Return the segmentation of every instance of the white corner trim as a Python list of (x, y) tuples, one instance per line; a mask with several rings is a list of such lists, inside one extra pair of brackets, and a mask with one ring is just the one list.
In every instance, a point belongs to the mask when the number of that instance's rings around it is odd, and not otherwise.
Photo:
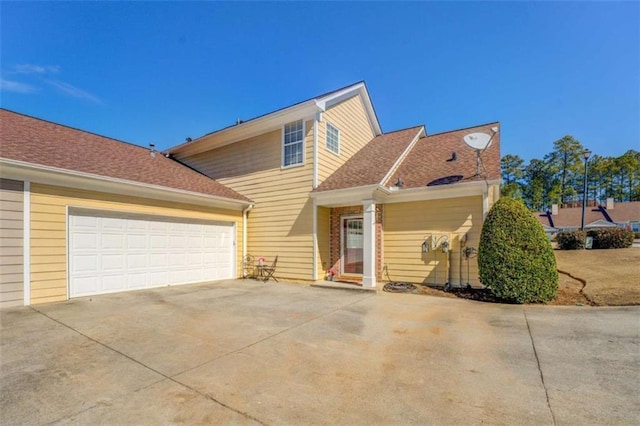
[(242, 232), (243, 230), (242, 239), (242, 269), (243, 279), (246, 275), (244, 264), (244, 260), (248, 253), (248, 240), (247, 235), (248, 223), (248, 212), (253, 208), (253, 204), (251, 204), (243, 210), (242, 223)]
[(318, 150), (318, 127), (319, 117), (322, 113), (317, 113), (314, 119), (313, 124), (313, 169), (312, 184), (312, 188), (315, 189), (318, 185), (318, 177), (319, 173), (318, 171), (319, 167)]
[(387, 181), (395, 172), (408, 155), (415, 145), (420, 138), (421, 135), (426, 134), (424, 126), (421, 126), (419, 131), (407, 147), (401, 154), (396, 161), (383, 178), (379, 183), (380, 185), (384, 186)]
[(313, 244), (313, 250), (312, 259), (313, 263), (312, 270), (312, 280), (314, 281), (318, 280), (318, 270), (317, 266), (318, 252), (318, 240), (317, 231), (318, 225), (317, 208), (317, 204), (315, 199), (313, 199), (313, 216), (312, 214), (313, 222), (312, 236)]
[(24, 305), (26, 306), (30, 305), (31, 288), (30, 273), (30, 224), (31, 220), (30, 213), (30, 196), (31, 192), (30, 187), (30, 181), (26, 180), (23, 183), (23, 293), (24, 291), (23, 297)]

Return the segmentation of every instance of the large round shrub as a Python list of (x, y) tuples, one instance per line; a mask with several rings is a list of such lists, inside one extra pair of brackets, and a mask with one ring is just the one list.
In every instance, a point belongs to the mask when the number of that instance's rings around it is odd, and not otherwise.
[(554, 298), (558, 287), (558, 275), (555, 257), (551, 246), (541, 225), (521, 201), (504, 197), (498, 200), (490, 210), (482, 229), (478, 255), (479, 274), (482, 284), (490, 288), (495, 296), (518, 303), (537, 302), (546, 302)]

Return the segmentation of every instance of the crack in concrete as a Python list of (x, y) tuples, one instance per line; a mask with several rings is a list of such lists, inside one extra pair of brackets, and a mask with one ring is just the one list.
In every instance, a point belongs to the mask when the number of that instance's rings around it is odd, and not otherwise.
[(547, 387), (545, 381), (543, 372), (541, 368), (539, 357), (537, 351), (529, 322), (526, 314), (526, 310), (523, 306), (523, 314), (532, 346), (540, 377), (542, 386), (545, 392), (546, 399), (548, 408), (550, 412), (552, 419), (553, 425), (557, 424), (553, 410), (551, 406), (550, 399)]
[[(108, 345), (93, 338), (70, 326), (52, 317), (37, 309), (30, 307), (31, 309), (49, 319), (71, 330), (93, 342), (102, 346), (155, 373), (168, 380), (186, 388), (196, 393), (201, 396), (218, 404), (223, 407), (235, 412), (262, 425), (266, 425), (267, 424), (245, 412), (236, 409), (213, 397), (177, 380), (163, 373)], [(73, 415), (75, 415), (88, 410), (84, 410)], [(96, 407), (100, 404), (97, 404), (90, 408)], [(153, 383), (155, 384), (160, 382), (163, 380)]]
[[(69, 329), (91, 341), (102, 346), (163, 377), (164, 378), (149, 385), (133, 391), (135, 393), (152, 386), (165, 380), (168, 380), (186, 388), (207, 399), (239, 414), (262, 425), (268, 424), (247, 413), (234, 408), (206, 393), (200, 391), (179, 380), (175, 379), (175, 377), (208, 364), (216, 361), (224, 357), (235, 354), (287, 332), (300, 327), (311, 322), (325, 317), (345, 308), (361, 302), (366, 299), (376, 294), (369, 294), (352, 302), (341, 305), (327, 312), (291, 326), (278, 332), (234, 350), (216, 357), (206, 362), (201, 364), (177, 373), (172, 376), (167, 375), (120, 351), (81, 332), (73, 327), (62, 322), (31, 306), (30, 309), (55, 322)], [(74, 416), (90, 410), (101, 404), (97, 404), (73, 414)], [(61, 418), (49, 424), (58, 422), (65, 418)]]

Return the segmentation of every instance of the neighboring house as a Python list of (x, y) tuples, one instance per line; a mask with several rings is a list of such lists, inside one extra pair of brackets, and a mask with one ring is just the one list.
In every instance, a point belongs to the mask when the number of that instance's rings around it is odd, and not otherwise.
[[(387, 278), (428, 284), (479, 285), (473, 248), (477, 248), (484, 216), (499, 196), (500, 168), (499, 130), (495, 123), (428, 136), (424, 125), (383, 134), (364, 82), (355, 84), (208, 134), (162, 153), (4, 110), (1, 111), (0, 160), (2, 183), (2, 238), (0, 296), (2, 306), (64, 300), (71, 297), (182, 283), (242, 277), (242, 257), (247, 254), (278, 260), (276, 276), (286, 280), (306, 282), (322, 281), (330, 269), (341, 279), (360, 281), (371, 288)], [(477, 159), (476, 152), (461, 141), (464, 135), (479, 131), (493, 136), (491, 145)]]
[[(619, 227), (633, 230), (635, 232), (640, 232), (640, 201), (628, 202), (616, 202), (610, 197), (604, 205), (592, 206), (585, 207), (585, 229), (592, 229), (612, 227)], [(555, 204), (550, 211), (536, 213), (536, 217), (542, 224), (548, 234), (553, 234), (562, 231), (567, 231), (580, 229), (582, 222), (582, 207), (570, 207), (560, 208)]]

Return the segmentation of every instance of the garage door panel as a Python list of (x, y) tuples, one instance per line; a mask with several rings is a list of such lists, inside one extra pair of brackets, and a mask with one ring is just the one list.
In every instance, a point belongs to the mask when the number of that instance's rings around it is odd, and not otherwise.
[(129, 214), (117, 218), (115, 213), (95, 212), (73, 212), (70, 216), (70, 297), (196, 282), (232, 278), (234, 253), (233, 242), (233, 225), (202, 221), (190, 222), (185, 219), (159, 218)]
[(102, 275), (102, 292), (111, 292), (120, 291), (125, 289), (125, 274), (118, 274), (114, 275)]
[(74, 254), (72, 258), (71, 266), (71, 272), (75, 274), (82, 274), (87, 272), (91, 272), (99, 268), (98, 255), (97, 253), (95, 254)]
[(117, 230), (119, 231), (125, 229), (125, 223), (126, 219), (122, 218), (116, 218), (104, 217), (99, 219), (103, 229), (107, 231), (110, 230)]
[(74, 277), (71, 281), (71, 285), (74, 290), (75, 295), (78, 296), (97, 294), (100, 289), (98, 285), (98, 277), (93, 276), (91, 277)]
[(128, 248), (133, 250), (138, 249), (147, 249), (147, 236), (144, 234), (139, 234), (128, 234), (126, 237), (126, 243)]

